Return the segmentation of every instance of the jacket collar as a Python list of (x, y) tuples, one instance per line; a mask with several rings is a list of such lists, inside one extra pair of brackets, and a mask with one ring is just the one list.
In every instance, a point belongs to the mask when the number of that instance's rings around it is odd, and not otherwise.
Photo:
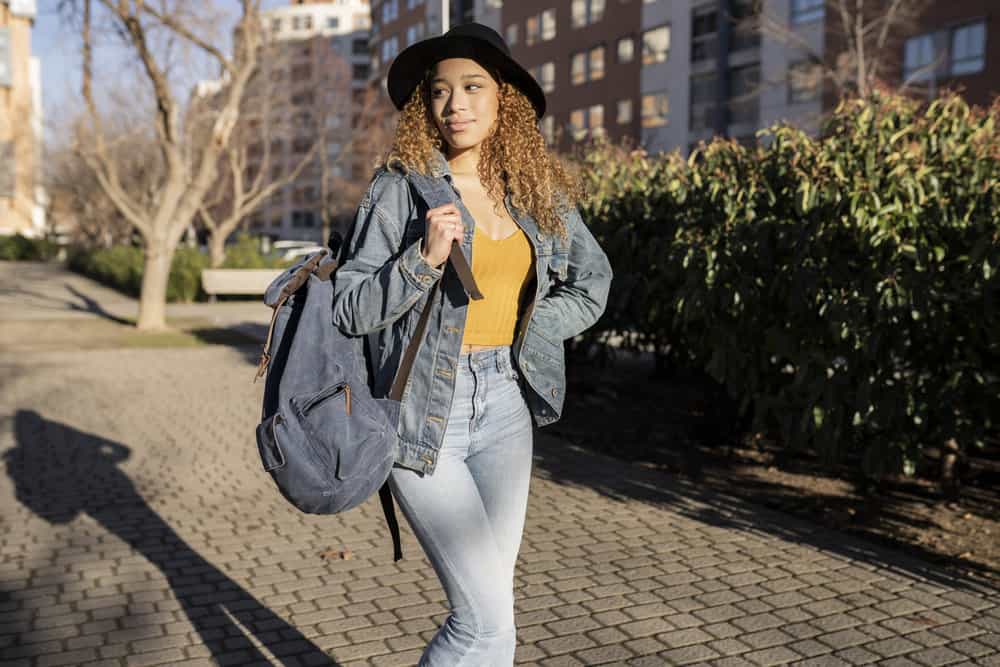
[(431, 155), (430, 166), (431, 176), (438, 178), (445, 177), (450, 183), (452, 180), (452, 175), (446, 158), (443, 152), (438, 149), (434, 148)]

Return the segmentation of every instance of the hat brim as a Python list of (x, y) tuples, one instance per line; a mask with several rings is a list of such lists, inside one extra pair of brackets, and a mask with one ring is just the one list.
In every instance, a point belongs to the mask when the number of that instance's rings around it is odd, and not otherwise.
[(442, 60), (450, 58), (469, 58), (483, 65), (496, 69), (504, 80), (512, 84), (525, 94), (535, 109), (537, 119), (542, 117), (547, 109), (544, 92), (531, 74), (513, 59), (488, 42), (474, 37), (442, 35), (417, 42), (403, 50), (391, 64), (387, 74), (387, 86), (390, 98), (397, 109), (401, 111), (423, 78), (427, 69)]

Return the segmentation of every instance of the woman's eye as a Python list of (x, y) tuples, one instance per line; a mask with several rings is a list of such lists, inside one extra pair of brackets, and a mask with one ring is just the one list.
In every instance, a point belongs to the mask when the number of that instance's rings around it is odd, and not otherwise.
[(468, 84), (470, 85), (466, 86), (467, 90), (470, 89), (478, 89), (482, 87), (478, 84)]
[(438, 97), (445, 92), (443, 89), (433, 89), (431, 93), (432, 97)]

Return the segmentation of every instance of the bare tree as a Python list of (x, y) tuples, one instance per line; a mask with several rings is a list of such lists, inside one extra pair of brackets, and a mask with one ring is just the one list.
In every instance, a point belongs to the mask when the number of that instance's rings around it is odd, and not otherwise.
[[(762, 35), (799, 51), (810, 66), (808, 71), (792, 72), (791, 77), (811, 77), (814, 82), (827, 81), (837, 97), (853, 94), (868, 96), (877, 85), (884, 83), (899, 67), (900, 34), (912, 27), (928, 4), (930, 0), (827, 0), (825, 7), (826, 25), (825, 36), (821, 52), (786, 20), (775, 15), (765, 1), (763, 10), (751, 19), (757, 21)], [(906, 88), (940, 63), (932, 63), (910, 75), (899, 87)]]
[[(292, 138), (292, 123), (272, 114), (270, 101), (274, 96), (267, 78), (258, 70), (245, 89), (240, 121), (222, 155), (217, 181), (211, 190), (212, 194), (204, 200), (199, 208), (199, 220), (209, 233), (208, 243), (211, 267), (220, 267), (225, 258), (225, 242), (247, 218), (288, 185), (294, 182), (315, 159), (321, 148), (319, 140), (314, 140), (308, 150), (289, 167), (280, 157), (274, 158), (275, 148)], [(212, 102), (197, 106), (213, 109)], [(204, 130), (211, 130), (208, 123)]]
[[(240, 113), (240, 100), (256, 64), (260, 33), (259, 0), (241, 0), (232, 56), (225, 53), (211, 39), (197, 19), (206, 6), (189, 0), (78, 0), (82, 14), (81, 28), (83, 59), (82, 92), (87, 112), (87, 133), (93, 143), (80, 146), (81, 155), (95, 175), (101, 188), (124, 218), (137, 230), (143, 239), (145, 258), (138, 321), (139, 329), (165, 329), (165, 299), (170, 266), (177, 245), (201, 207), (207, 193), (216, 180), (220, 159), (230, 140)], [(100, 109), (94, 93), (94, 6), (102, 9), (113, 29), (136, 56), (153, 101), (145, 118), (145, 129), (155, 142), (161, 177), (151, 201), (145, 201), (127, 187), (106, 126), (106, 113)], [(192, 138), (198, 135), (184, 128), (184, 106), (171, 77), (177, 73), (170, 56), (179, 51), (195, 53), (215, 63), (226, 85), (218, 112), (212, 120), (208, 141), (193, 143)]]
[[(332, 143), (324, 137), (325, 151), (321, 152), (319, 160), (320, 203), (323, 241), (327, 240), (333, 230), (335, 220), (345, 218), (353, 212), (366, 187), (375, 163), (390, 147), (394, 131), (395, 113), (385, 96), (370, 86), (352, 91), (352, 104), (345, 110), (350, 130), (349, 141)], [(329, 132), (331, 118), (327, 116), (326, 129), (321, 132)], [(338, 121), (336, 126), (341, 127), (342, 122)]]

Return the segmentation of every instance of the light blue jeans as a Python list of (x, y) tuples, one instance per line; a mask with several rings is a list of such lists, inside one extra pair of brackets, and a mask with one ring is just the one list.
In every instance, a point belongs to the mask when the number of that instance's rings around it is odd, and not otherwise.
[(451, 613), (422, 654), (419, 667), (511, 667), (514, 658), (515, 638), (513, 587), (514, 570), (524, 525), (532, 463), (532, 422), (513, 363), (510, 347), (496, 347), (460, 356), (457, 366), (456, 388), (436, 469), (432, 476), (397, 466), (389, 477), (393, 494), (435, 570), (446, 593)]

